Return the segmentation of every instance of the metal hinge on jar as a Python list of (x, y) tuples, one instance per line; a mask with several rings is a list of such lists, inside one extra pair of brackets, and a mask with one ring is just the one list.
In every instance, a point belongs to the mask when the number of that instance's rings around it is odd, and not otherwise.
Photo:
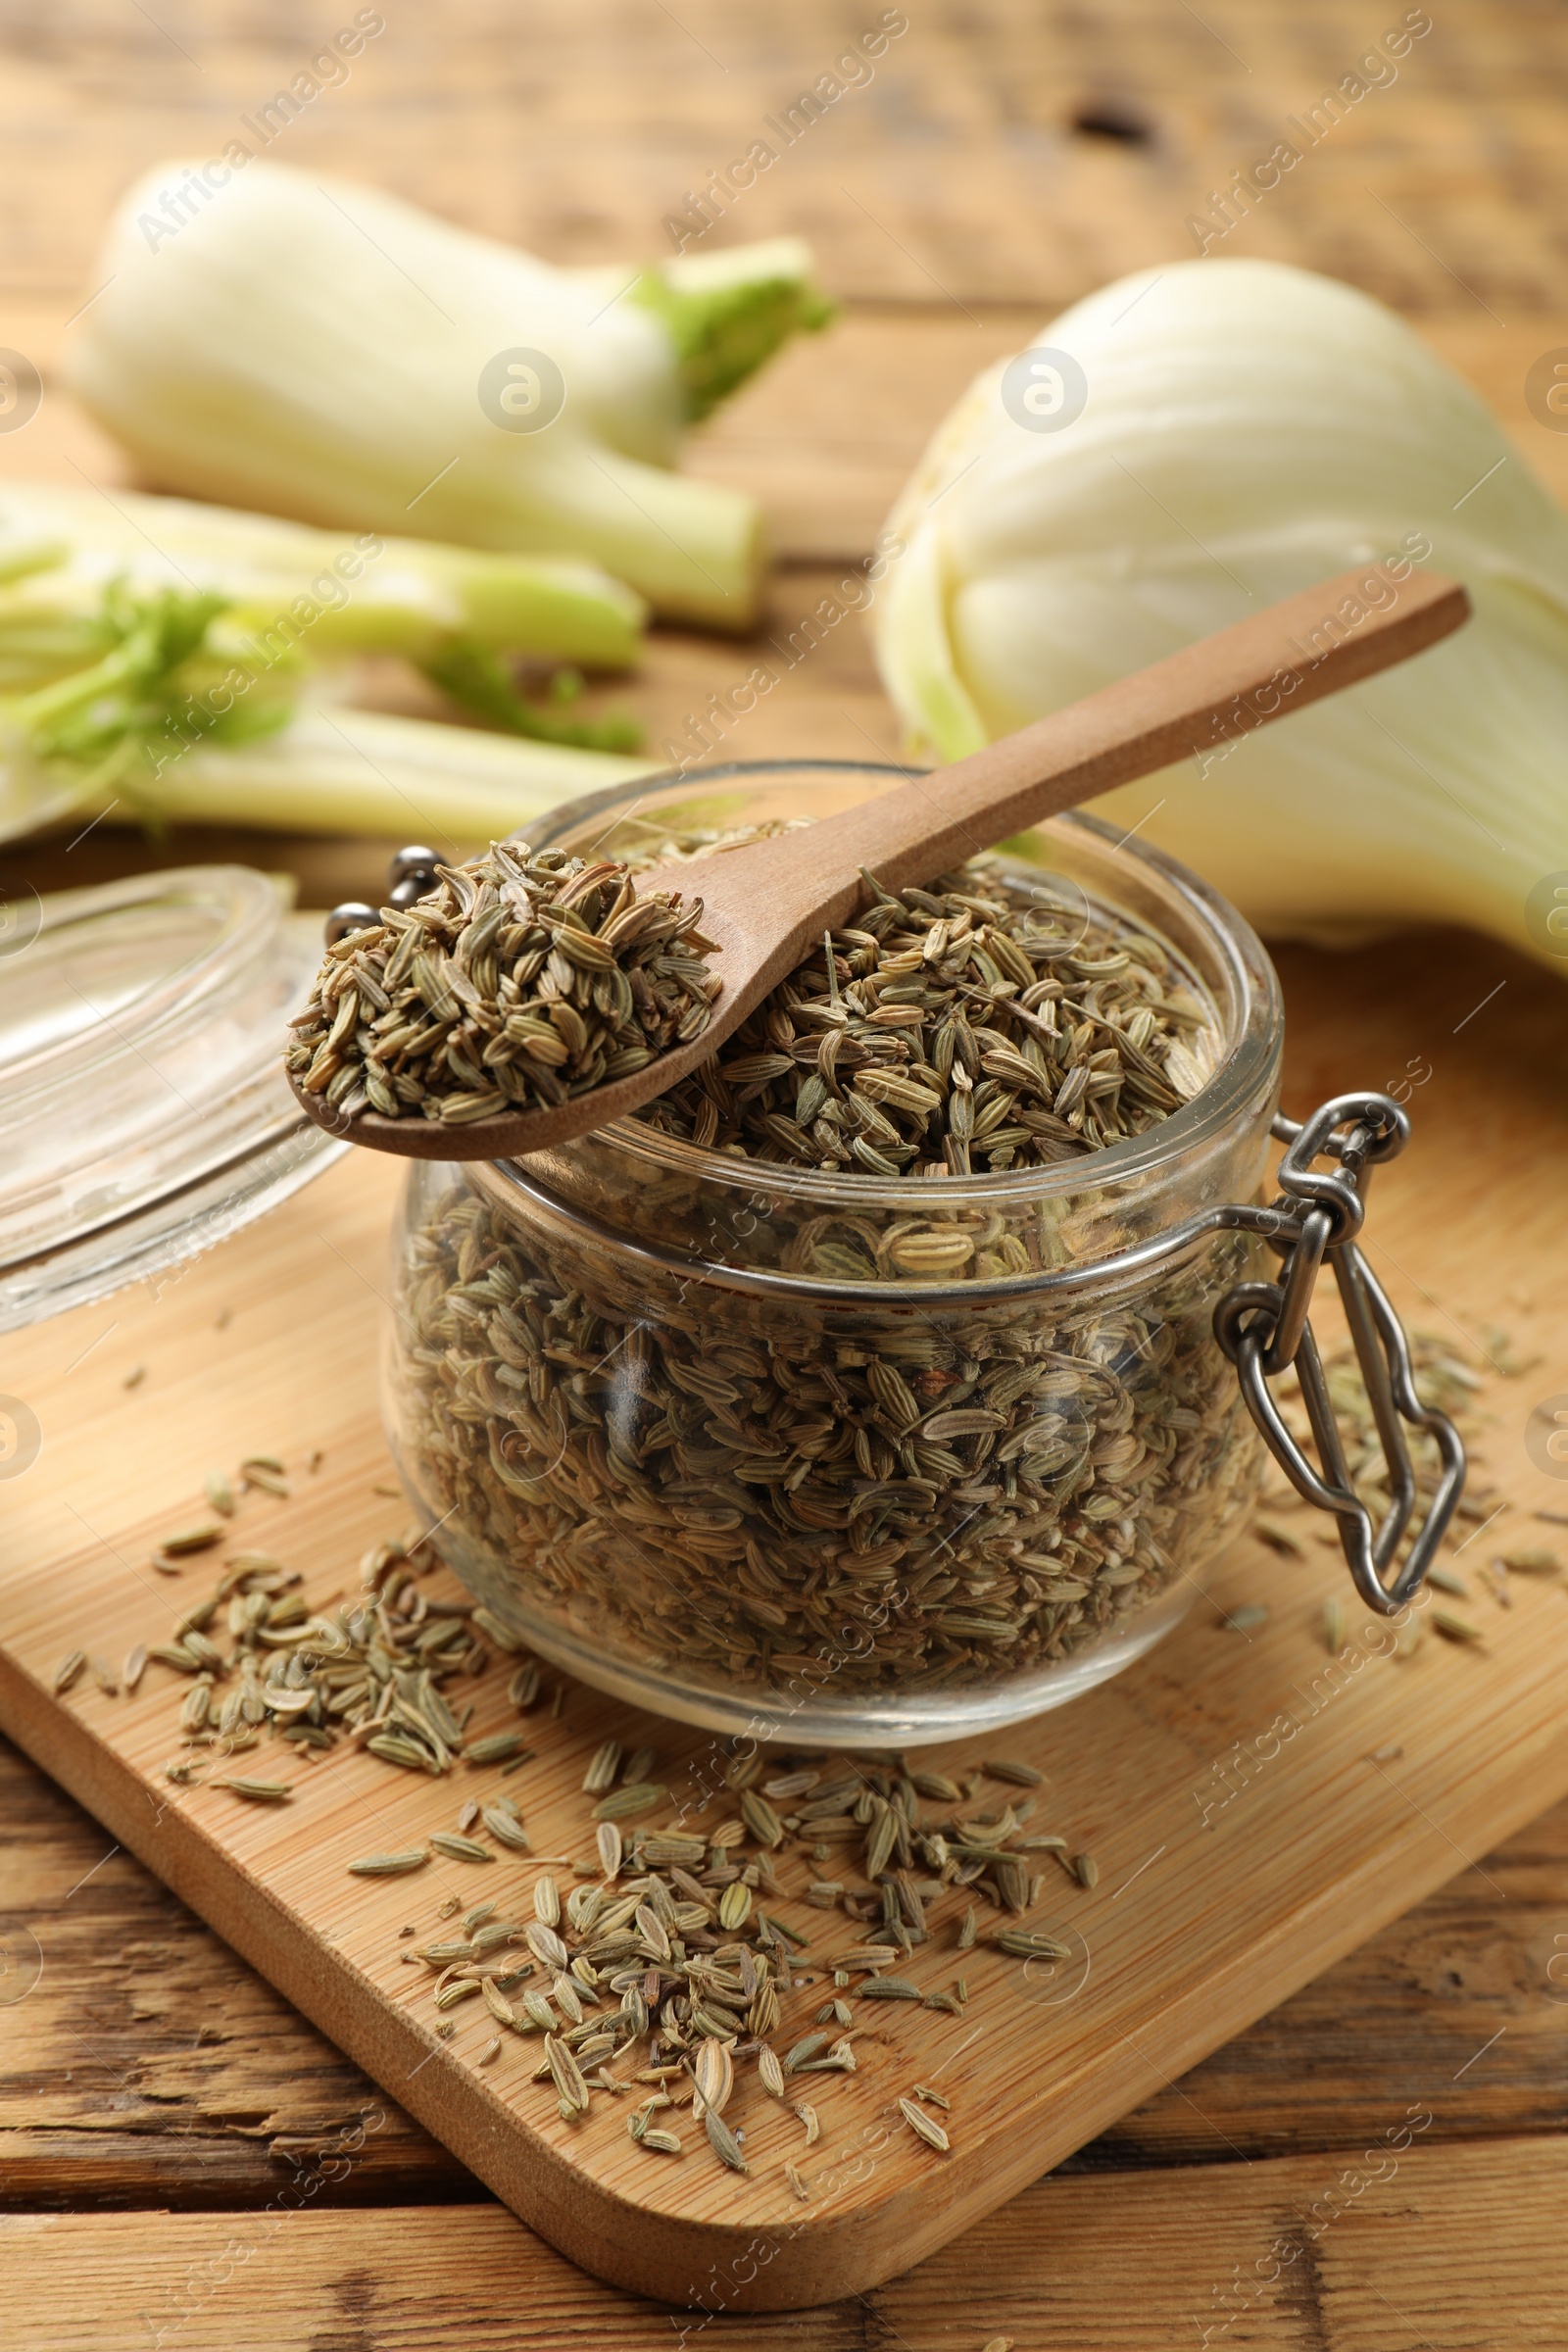
[[(1272, 1132), (1288, 1146), (1278, 1170), (1279, 1196), (1262, 1230), (1283, 1260), (1279, 1282), (1237, 1284), (1222, 1297), (1212, 1321), (1216, 1339), (1236, 1368), (1244, 1398), (1268, 1447), (1299, 1494), (1334, 1517), (1356, 1590), (1366, 1604), (1384, 1615), (1396, 1614), (1418, 1589), (1453, 1517), (1462, 1493), (1466, 1467), (1463, 1444), (1451, 1421), (1416, 1394), (1405, 1331), (1357, 1245), (1372, 1168), (1401, 1152), (1410, 1134), (1406, 1113), (1386, 1095), (1353, 1093), (1329, 1100), (1302, 1125), (1278, 1116)], [(1313, 1290), (1325, 1259), (1332, 1263), (1386, 1464), (1390, 1503), (1377, 1521), (1355, 1492), (1309, 1318)], [(1405, 1436), (1406, 1426), (1426, 1433), (1436, 1443), (1442, 1467), (1436, 1493), (1397, 1571), (1389, 1575), (1414, 1515), (1418, 1494)], [(1281, 1417), (1268, 1383), (1295, 1366), (1321, 1465), (1315, 1468)], [(1326, 1156), (1339, 1167), (1321, 1171), (1313, 1163)]]

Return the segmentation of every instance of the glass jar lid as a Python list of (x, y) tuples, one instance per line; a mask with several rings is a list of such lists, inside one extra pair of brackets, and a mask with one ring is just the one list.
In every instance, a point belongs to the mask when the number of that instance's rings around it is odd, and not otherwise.
[(305, 1184), (346, 1147), (301, 1116), (282, 1073), (283, 1027), (304, 1003), (319, 955), (319, 917), (291, 913), (287, 886), (243, 866), (188, 867), (43, 897), (28, 891), (0, 909), (0, 1331), (97, 1298), (200, 1252)]

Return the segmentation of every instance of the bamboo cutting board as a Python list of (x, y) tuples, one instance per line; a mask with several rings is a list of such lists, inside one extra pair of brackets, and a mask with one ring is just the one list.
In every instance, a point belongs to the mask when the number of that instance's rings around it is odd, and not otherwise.
[[(1514, 1576), (1505, 1609), (1474, 1571), (1500, 1543), (1496, 1526), (1460, 1528), (1477, 1644), (1427, 1639), (1408, 1661), (1391, 1660), (1303, 1512), (1289, 1520), (1307, 1556), (1286, 1560), (1250, 1541), (1213, 1572), (1178, 1633), (1116, 1683), (1029, 1727), (919, 1759), (947, 1771), (999, 1752), (1031, 1760), (1049, 1776), (1031, 1829), (1058, 1831), (1100, 1864), (1092, 1890), (1053, 1866), (1032, 1919), (1070, 1945), (1074, 1959), (1050, 1971), (954, 1944), (962, 1897), (949, 1897), (906, 1972), (929, 1989), (968, 1981), (962, 2016), (898, 2003), (856, 2003), (858, 2072), (791, 2082), (822, 2118), (817, 2145), (746, 2068), (725, 2119), (744, 2128), (749, 2178), (722, 2171), (684, 2113), (679, 2160), (641, 2151), (624, 2131), (633, 2096), (598, 2096), (586, 2121), (568, 2126), (535, 2073), (540, 2041), (507, 2035), (497, 2061), (475, 2064), (492, 2029), (466, 2002), (441, 2039), (426, 1971), (402, 1964), (408, 1926), (426, 1941), (449, 1894), (526, 1920), (539, 1864), (510, 1854), (485, 1867), (437, 1860), (396, 1882), (350, 1878), (348, 1860), (451, 1829), (469, 1790), (516, 1797), (536, 1855), (592, 1856), (586, 1760), (607, 1735), (662, 1751), (658, 1775), (677, 1796), (715, 1762), (709, 1737), (637, 1716), (578, 1686), (519, 1721), (505, 1699), (510, 1658), (472, 1685), (473, 1730), (522, 1728), (535, 1758), (508, 1778), (491, 1766), (428, 1783), (343, 1748), (316, 1766), (267, 1745), (235, 1768), (298, 1781), (296, 1800), (276, 1810), (166, 1780), (184, 1682), (154, 1664), (133, 1698), (103, 1693), (85, 1674), (59, 1699), (49, 1690), (62, 1654), (78, 1645), (114, 1663), (136, 1642), (157, 1642), (216, 1581), (217, 1550), (167, 1579), (149, 1565), (157, 1539), (202, 1513), (201, 1474), (260, 1451), (285, 1460), (292, 1494), (245, 1497), (231, 1539), (303, 1570), (313, 1604), (356, 1589), (361, 1552), (406, 1526), (375, 1419), (374, 1356), (395, 1169), (355, 1156), (276, 1213), (160, 1286), (79, 1311), (8, 1343), (4, 1384), (37, 1420), (42, 1452), (6, 1490), (9, 1534), (0, 1581), (0, 1709), (6, 1730), (523, 2218), (584, 2268), (662, 2301), (742, 2312), (821, 2302), (899, 2273), (951, 2238), (1568, 1789), (1568, 1598), (1559, 1580)], [(1568, 1506), (1568, 1490), (1531, 1462), (1524, 1439), (1532, 1405), (1568, 1389), (1568, 1355), (1550, 1313), (1568, 1245), (1537, 1173), (1562, 1123), (1538, 1075), (1561, 999), (1511, 964), (1520, 1006), (1505, 1043), (1458, 1035), (1424, 1090), (1413, 1152), (1379, 1184), (1373, 1254), (1403, 1306), (1484, 1361), (1482, 1493), (1494, 1484), (1512, 1546), (1559, 1540), (1531, 1513)], [(771, 1906), (808, 1939), (778, 2042), (806, 2034), (832, 1988), (813, 1965), (859, 1931), (787, 1898)], [(1293, 1034), (1294, 1102), (1351, 1074), (1332, 985)], [(1426, 970), (1390, 964), (1425, 1011), (1470, 980), (1451, 944), (1432, 943)], [(944, 2092), (952, 2152), (927, 2148), (903, 2125), (897, 2101), (918, 2081)], [(1407, 1043), (1396, 984), (1351, 1043), (1362, 1071)], [(1332, 1660), (1321, 1636), (1322, 1603), (1347, 1598), (1346, 1647)], [(1494, 1378), (1483, 1358), (1510, 1362), (1487, 1309), (1506, 1315), (1525, 1375)], [(1223, 1612), (1260, 1598), (1272, 1613), (1246, 1636), (1222, 1628)], [(817, 1868), (789, 1844), (779, 1875), (796, 1891)]]

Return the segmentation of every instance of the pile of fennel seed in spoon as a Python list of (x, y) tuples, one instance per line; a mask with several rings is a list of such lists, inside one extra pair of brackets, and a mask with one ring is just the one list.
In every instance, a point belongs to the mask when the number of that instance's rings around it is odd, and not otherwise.
[(625, 863), (503, 842), (465, 865), (438, 867), (439, 885), (407, 909), (384, 906), (375, 925), (349, 933), (329, 948), (284, 1059), (295, 1082), (352, 1117), (368, 1108), (388, 1117), (421, 1116), (454, 1126), (516, 1109), (561, 1102), (642, 1068), (658, 1054), (701, 1035), (720, 985), (706, 964), (713, 946), (700, 933), (702, 903), (656, 891), (638, 894)]

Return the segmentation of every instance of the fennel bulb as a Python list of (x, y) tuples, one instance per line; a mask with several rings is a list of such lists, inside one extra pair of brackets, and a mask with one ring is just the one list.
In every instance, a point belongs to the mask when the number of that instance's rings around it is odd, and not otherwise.
[(640, 651), (647, 607), (626, 585), (581, 560), (499, 556), (366, 531), (354, 539), (263, 515), (164, 497), (27, 483), (0, 485), (0, 688), (31, 684), (77, 664), (112, 585), (139, 594), (182, 590), (210, 594), (221, 601), (231, 638), (257, 637), (322, 662), (362, 653), (393, 654), (424, 665), (459, 642), (609, 670), (632, 665)]
[(273, 830), (427, 841), (445, 856), (485, 846), (568, 800), (656, 772), (662, 764), (350, 708), (319, 706), (285, 714), (272, 731), (248, 737), (210, 732), (162, 764), (85, 778), (79, 769), (66, 776), (0, 720), (0, 842), (63, 818), (143, 824), (156, 831), (179, 822), (259, 827)]
[(672, 261), (654, 270), (563, 270), (449, 224), (384, 192), (256, 161), (215, 190), (196, 173), (166, 166), (131, 189), (114, 220), (97, 270), (104, 286), (68, 346), (65, 380), (161, 486), (344, 528), (421, 534), (480, 548), (588, 557), (630, 584), (662, 612), (739, 630), (754, 620), (760, 573), (760, 515), (741, 492), (672, 473), (683, 425), (702, 416), (798, 327), (821, 325), (829, 312), (808, 279), (808, 255), (794, 239)]
[(662, 763), (647, 758), (612, 756), (349, 707), (304, 708), (278, 731), (245, 743), (203, 740), (139, 790), (144, 808), (157, 820), (231, 824), (329, 834), (356, 834), (424, 840), (445, 854), (488, 845), (569, 800), (661, 771)]
[(1470, 625), (1414, 660), (1307, 710), (1254, 741), (1247, 712), (1179, 764), (1093, 803), (1098, 813), (1183, 858), (1270, 934), (1346, 941), (1413, 920), (1467, 924), (1547, 956), (1554, 949), (1526, 906), (1535, 887), (1568, 867), (1568, 522), (1474, 393), (1389, 310), (1339, 282), (1269, 261), (1206, 259), (1129, 276), (1070, 309), (1040, 334), (1033, 352), (1066, 354), (1084, 372), (1024, 355), (980, 376), (932, 440), (890, 519), (906, 549), (875, 618), (879, 668), (914, 745), (952, 760), (1298, 589), (1355, 565), (1425, 559), (1465, 582), (1475, 606)]
[[(583, 562), (498, 556), (366, 533), (344, 538), (272, 519), (164, 499), (30, 486), (0, 492), (0, 838), (14, 837), (81, 808), (111, 809), (156, 821), (169, 813), (220, 817), (230, 783), (212, 807), (200, 798), (223, 771), (181, 766), (199, 745), (241, 746), (287, 725), (309, 669), (366, 652), (404, 656), (491, 725), (578, 751), (630, 749), (637, 733), (624, 719), (577, 723), (559, 710), (579, 680), (575, 670), (560, 673), (549, 710), (522, 702), (499, 648), (617, 666), (635, 658), (645, 609), (635, 593)], [(364, 785), (336, 787), (318, 758), (308, 771), (292, 755), (249, 771), (247, 822), (351, 830)], [(615, 783), (647, 763), (561, 760), (500, 761), (496, 780), (511, 787), (560, 775), (564, 792)], [(322, 777), (323, 803), (312, 817), (295, 806), (307, 772)], [(383, 792), (371, 830), (401, 829)], [(278, 784), (270, 814), (254, 798), (262, 775)], [(461, 745), (459, 730), (435, 728), (436, 737)]]

